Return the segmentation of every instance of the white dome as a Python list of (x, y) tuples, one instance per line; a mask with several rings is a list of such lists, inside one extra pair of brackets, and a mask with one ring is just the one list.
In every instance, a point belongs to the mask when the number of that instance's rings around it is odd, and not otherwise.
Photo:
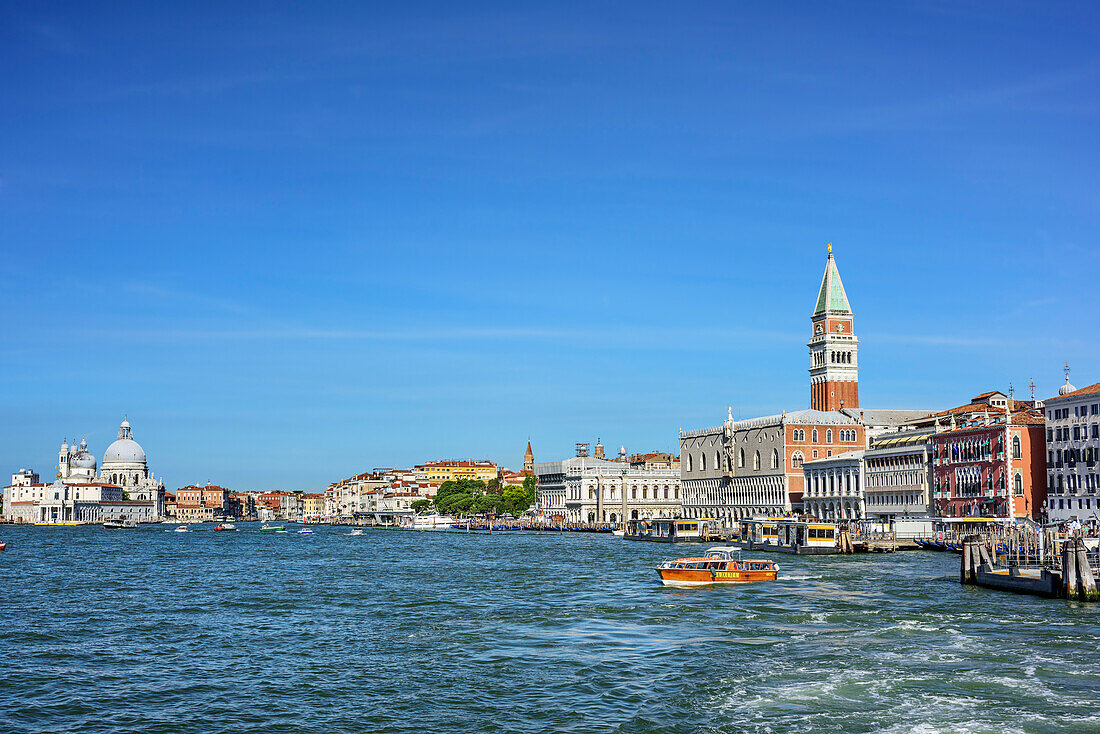
[(124, 438), (115, 441), (107, 449), (104, 456), (103, 464), (105, 467), (109, 464), (116, 463), (135, 463), (146, 464), (146, 456), (140, 445), (132, 439)]
[(90, 469), (94, 471), (97, 465), (95, 457), (87, 451), (80, 451), (71, 459), (71, 467), (79, 469)]
[(1067, 376), (1066, 382), (1059, 388), (1058, 393), (1061, 396), (1076, 391), (1077, 388), (1070, 383)]

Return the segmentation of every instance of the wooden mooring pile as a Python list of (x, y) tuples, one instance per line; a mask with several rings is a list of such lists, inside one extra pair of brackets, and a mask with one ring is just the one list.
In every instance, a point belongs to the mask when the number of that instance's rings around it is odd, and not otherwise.
[(964, 539), (961, 556), (960, 583), (1033, 595), (1089, 601), (1100, 601), (1096, 580), (1100, 559), (1095, 551), (1089, 551), (1084, 541), (1079, 538), (1067, 538), (1048, 555), (1042, 545), (1021, 544), (1015, 547), (1007, 547), (990, 544), (987, 538), (972, 535)]

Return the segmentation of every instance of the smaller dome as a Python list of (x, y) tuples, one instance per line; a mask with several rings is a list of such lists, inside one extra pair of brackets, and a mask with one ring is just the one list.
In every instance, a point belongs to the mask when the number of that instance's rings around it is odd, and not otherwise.
[(1061, 397), (1069, 393), (1076, 391), (1077, 388), (1070, 383), (1067, 376), (1066, 382), (1059, 388), (1058, 393)]
[(97, 463), (95, 457), (86, 451), (80, 451), (72, 458), (71, 462), (72, 468), (83, 469), (90, 469), (94, 471), (96, 469)]

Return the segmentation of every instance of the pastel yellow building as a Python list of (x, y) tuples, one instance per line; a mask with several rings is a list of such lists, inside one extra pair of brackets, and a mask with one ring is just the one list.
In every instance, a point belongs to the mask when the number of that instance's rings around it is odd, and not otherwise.
[(302, 515), (306, 518), (320, 518), (324, 510), (324, 494), (301, 494), (302, 506)]
[(488, 461), (458, 460), (441, 460), (426, 463), (415, 467), (417, 476), (433, 482), (455, 481), (461, 479), (479, 480), (487, 482), (497, 477), (499, 468), (492, 462)]

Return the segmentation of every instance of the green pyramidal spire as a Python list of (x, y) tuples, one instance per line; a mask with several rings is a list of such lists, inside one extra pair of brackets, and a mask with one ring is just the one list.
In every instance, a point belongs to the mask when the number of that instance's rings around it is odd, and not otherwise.
[(850, 305), (832, 254), (832, 246), (830, 242), (827, 264), (820, 289), (814, 314), (816, 316), (827, 312), (849, 314), (851, 313)]

